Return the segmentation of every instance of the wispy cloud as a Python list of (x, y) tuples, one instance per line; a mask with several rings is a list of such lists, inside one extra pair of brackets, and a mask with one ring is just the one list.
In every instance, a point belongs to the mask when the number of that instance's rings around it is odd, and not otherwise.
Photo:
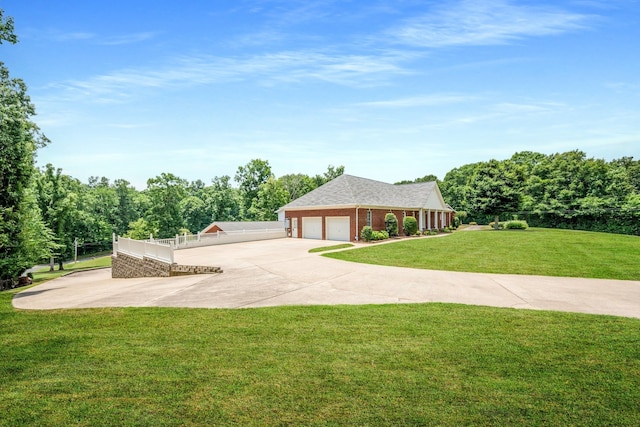
[(356, 104), (357, 106), (362, 107), (389, 108), (411, 108), (429, 106), (436, 106), (448, 104), (452, 104), (472, 101), (478, 99), (476, 96), (462, 95), (436, 94), (428, 95), (395, 99), (389, 100), (365, 102)]
[(527, 37), (553, 35), (586, 28), (592, 17), (588, 15), (571, 12), (553, 7), (537, 7), (516, 5), (507, 0), (482, 1), (472, 0), (465, 0), (453, 3), (446, 2), (444, 6), (438, 6), (430, 12), (407, 21), (389, 31), (392, 38), (398, 43), (419, 47), (435, 48), (460, 45), (491, 45), (502, 44)]
[(135, 95), (135, 90), (217, 84), (238, 81), (251, 81), (257, 84), (272, 85), (284, 82), (289, 83), (301, 83), (315, 80), (336, 84), (362, 87), (384, 84), (391, 77), (410, 73), (401, 64), (406, 58), (392, 54), (377, 56), (342, 54), (333, 55), (328, 53), (315, 51), (288, 51), (258, 55), (242, 58), (229, 58), (205, 55), (183, 56), (162, 67), (152, 69), (148, 68), (127, 69), (97, 76), (84, 80), (76, 80), (59, 83), (51, 87), (58, 92), (56, 96), (68, 99), (87, 99), (95, 103), (111, 103), (124, 101)]
[(140, 32), (142, 33), (137, 33), (115, 36), (107, 37), (99, 41), (100, 44), (107, 45), (123, 45), (137, 43), (151, 39), (155, 37), (158, 34), (154, 32)]

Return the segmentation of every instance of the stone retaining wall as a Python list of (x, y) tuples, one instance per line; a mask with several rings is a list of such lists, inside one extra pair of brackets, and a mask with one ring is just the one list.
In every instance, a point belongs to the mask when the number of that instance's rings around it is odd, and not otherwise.
[(197, 274), (202, 274), (223, 273), (219, 267), (207, 266), (196, 266), (180, 265), (175, 263), (171, 264), (161, 261), (145, 257), (141, 259), (136, 257), (124, 254), (119, 252), (116, 256), (112, 256), (112, 278), (127, 278), (150, 277), (168, 277)]

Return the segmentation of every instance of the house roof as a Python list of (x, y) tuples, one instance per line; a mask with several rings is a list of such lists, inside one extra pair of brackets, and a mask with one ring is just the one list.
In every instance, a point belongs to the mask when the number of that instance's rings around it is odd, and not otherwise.
[(280, 221), (215, 221), (203, 230), (203, 233), (211, 232), (216, 226), (220, 230), (227, 232), (232, 231), (251, 231), (271, 229), (284, 229), (284, 223)]
[(430, 182), (396, 185), (350, 175), (344, 174), (282, 207), (278, 210), (341, 207), (353, 207), (351, 206), (404, 209), (433, 209), (450, 210), (442, 198), (436, 182)]

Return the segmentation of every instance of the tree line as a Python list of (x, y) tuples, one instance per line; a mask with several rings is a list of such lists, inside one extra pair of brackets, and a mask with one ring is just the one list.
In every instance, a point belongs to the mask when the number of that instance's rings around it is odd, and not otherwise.
[(450, 170), (439, 184), (444, 199), (458, 211), (465, 211), (468, 215), (467, 220), (482, 223), (492, 222), (497, 215), (500, 220), (525, 219), (530, 226), (573, 229), (640, 235), (640, 160), (635, 160), (631, 157), (624, 157), (610, 161), (590, 158), (583, 151), (575, 150), (567, 152), (548, 155), (528, 151), (515, 153), (511, 158), (500, 161), (494, 160), (469, 164)]

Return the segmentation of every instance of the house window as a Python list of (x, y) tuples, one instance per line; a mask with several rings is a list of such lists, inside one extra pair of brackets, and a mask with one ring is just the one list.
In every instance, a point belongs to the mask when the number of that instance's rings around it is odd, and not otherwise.
[(366, 219), (366, 224), (367, 226), (371, 226), (372, 224), (372, 213), (371, 209), (369, 209), (367, 210)]

